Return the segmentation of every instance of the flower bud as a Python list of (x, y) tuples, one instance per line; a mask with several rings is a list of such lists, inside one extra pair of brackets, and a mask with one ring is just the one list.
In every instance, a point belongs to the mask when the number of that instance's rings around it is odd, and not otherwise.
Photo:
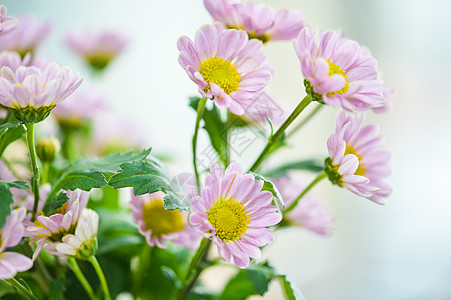
[(44, 138), (40, 139), (37, 144), (37, 150), (36, 148), (37, 154), (38, 156), (43, 163), (50, 162), (54, 161), (54, 160), (60, 149), (60, 142), (56, 138), (52, 136), (53, 137)]

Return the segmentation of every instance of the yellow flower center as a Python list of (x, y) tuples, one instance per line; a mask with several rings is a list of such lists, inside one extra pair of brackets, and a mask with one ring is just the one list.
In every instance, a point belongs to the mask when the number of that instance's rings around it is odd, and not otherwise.
[(365, 174), (366, 169), (363, 164), (362, 162), (363, 160), (362, 156), (356, 152), (356, 151), (351, 145), (347, 144), (346, 146), (345, 155), (352, 154), (356, 155), (359, 161), (359, 165), (358, 168), (354, 174), (357, 175), (364, 176)]
[(349, 88), (349, 84), (347, 78), (346, 72), (343, 70), (336, 64), (332, 62), (328, 59), (326, 59), (326, 60), (329, 65), (329, 76), (331, 76), (335, 74), (338, 74), (343, 76), (345, 80), (345, 86), (341, 89), (337, 91), (326, 94), (329, 96), (337, 94), (343, 94), (347, 92)]
[(143, 218), (145, 225), (145, 230), (151, 230), (151, 236), (160, 238), (163, 235), (182, 231), (184, 227), (184, 222), (181, 214), (179, 210), (166, 210), (164, 207), (164, 203), (162, 199), (156, 199), (150, 201), (146, 203), (143, 209)]
[(232, 198), (226, 200), (222, 199), (217, 200), (212, 208), (206, 213), (209, 222), (214, 227), (216, 232), (215, 235), (223, 241), (233, 241), (239, 239), (246, 232), (249, 222), (249, 218), (246, 213), (243, 204)]
[[(211, 82), (216, 84), (223, 89), (226, 94), (230, 94), (238, 89), (241, 77), (238, 72), (236, 67), (229, 61), (219, 57), (211, 57), (201, 63), (200, 67), (199, 72), (203, 77), (205, 81), (209, 83)], [(207, 93), (210, 89), (210, 84), (203, 90)]]

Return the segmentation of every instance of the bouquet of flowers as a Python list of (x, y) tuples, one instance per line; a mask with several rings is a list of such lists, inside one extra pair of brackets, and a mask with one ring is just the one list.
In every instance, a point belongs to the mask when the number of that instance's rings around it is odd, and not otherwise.
[[(92, 77), (88, 87), (80, 87), (83, 81), (79, 74), (37, 55), (36, 49), (51, 29), (50, 25), (30, 16), (9, 17), (5, 7), (0, 5), (0, 115), (0, 274), (2, 299), (238, 299), (245, 299), (252, 295), (264, 295), (272, 281), (278, 282), (287, 299), (303, 299), (301, 292), (269, 259), (262, 259), (262, 251), (275, 240), (275, 233), (283, 228), (299, 226), (323, 236), (330, 236), (333, 218), (327, 207), (310, 192), (316, 184), (326, 178), (333, 184), (379, 204), (392, 192), (385, 178), (390, 175), (390, 153), (381, 146), (382, 141), (377, 126), (365, 124), (361, 112), (372, 110), (378, 113), (388, 111), (393, 97), (393, 89), (383, 85), (376, 62), (369, 50), (336, 31), (315, 32), (298, 11), (278, 10), (251, 1), (203, 0), (214, 21), (199, 28), (192, 38), (184, 35), (176, 41), (179, 63), (190, 79), (197, 85), (198, 95), (190, 98), (189, 103), (196, 113), (192, 143), (193, 173), (171, 174), (163, 157), (151, 154), (151, 148), (141, 145), (135, 131), (125, 120), (110, 133), (98, 115), (111, 113), (102, 94), (93, 87), (96, 77)], [(294, 50), (299, 58), (306, 94), (288, 116), (274, 110), (275, 101), (265, 90), (276, 72), (267, 62), (264, 46), (274, 41), (294, 41)], [(336, 126), (327, 140), (328, 157), (323, 160), (311, 159), (278, 164), (277, 159), (267, 160), (288, 144), (294, 133), (302, 129), (326, 105), (337, 109)], [(102, 74), (125, 48), (129, 40), (114, 31), (98, 32), (87, 30), (68, 33), (66, 44), (90, 66), (93, 74)], [(233, 159), (233, 153), (240, 141), (233, 138), (237, 130), (256, 131), (267, 138), (265, 146), (247, 169)], [(220, 291), (211, 291), (203, 283), (202, 274), (205, 270), (225, 266), (233, 269), (232, 277), (226, 279)], [(209, 156), (197, 148), (198, 132), (204, 129), (210, 139)], [(312, 182), (304, 184), (293, 174), (300, 170), (316, 174)], [(40, 124), (49, 122), (55, 125), (55, 137), (39, 131)]]

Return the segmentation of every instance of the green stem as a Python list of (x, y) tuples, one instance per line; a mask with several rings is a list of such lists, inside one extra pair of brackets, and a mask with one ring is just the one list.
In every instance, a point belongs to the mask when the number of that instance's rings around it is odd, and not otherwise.
[(100, 265), (97, 260), (95, 256), (91, 256), (89, 259), (95, 270), (99, 279), (104, 296), (105, 300), (111, 300), (111, 296), (110, 295), (109, 290), (106, 279)]
[(298, 105), (287, 119), (275, 133), (269, 138), (267, 143), (260, 155), (252, 166), (249, 171), (255, 172), (263, 162), (267, 155), (270, 151), (275, 142), (280, 138), (288, 127), (311, 102), (311, 98), (308, 94)]
[(151, 247), (146, 243), (140, 256), (139, 257), (139, 262), (137, 266), (137, 269), (134, 275), (133, 286), (132, 291), (136, 293), (138, 293), (140, 287), (148, 269), (151, 261), (151, 259), (153, 248)]
[(198, 105), (197, 112), (197, 116), (195, 125), (195, 129), (192, 141), (193, 162), (194, 172), (195, 172), (196, 182), (198, 187), (200, 186), (199, 175), (197, 167), (197, 157), (196, 153), (197, 149), (197, 140), (199, 128), (199, 125), (203, 115), (205, 109), (207, 98), (201, 98)]
[(96, 300), (96, 297), (91, 286), (79, 267), (74, 257), (69, 257), (68, 260), (70, 269), (73, 271), (80, 283), (81, 284), (91, 300)]
[(298, 204), (301, 198), (306, 194), (319, 182), (323, 179), (327, 177), (327, 175), (325, 171), (321, 171), (317, 176), (300, 194), (287, 208), (284, 212), (284, 214), (286, 214), (295, 208)]
[(192, 259), (185, 275), (183, 282), (184, 286), (179, 293), (177, 299), (181, 300), (186, 298), (196, 282), (199, 277), (201, 273), (205, 268), (204, 264), (206, 259), (208, 255), (209, 249), (211, 245), (211, 240), (204, 238), (201, 243), (198, 249)]
[(7, 168), (8, 168), (17, 180), (24, 181), (22, 176), (17, 172), (11, 162), (4, 157), (2, 157), (2, 159)]
[(287, 133), (287, 138), (292, 136), (298, 131), (314, 117), (321, 109), (324, 105), (320, 104), (317, 104), (315, 108), (303, 119), (296, 125), (294, 127), (291, 131)]
[(32, 292), (30, 289), (24, 286), (18, 281), (17, 281), (14, 277), (7, 280), (1, 280), (1, 281), (3, 284), (17, 292), (19, 294), (20, 294), (25, 298), (31, 300), (39, 300)]
[(34, 204), (32, 214), (32, 221), (34, 221), (36, 217), (37, 213), (38, 204), (40, 199), (39, 188), (39, 177), (40, 179), (39, 167), (37, 161), (37, 157), (34, 138), (34, 129), (35, 123), (25, 123), (27, 135), (27, 142), (29, 150), (32, 169), (33, 174), (32, 181), (32, 185), (34, 196)]

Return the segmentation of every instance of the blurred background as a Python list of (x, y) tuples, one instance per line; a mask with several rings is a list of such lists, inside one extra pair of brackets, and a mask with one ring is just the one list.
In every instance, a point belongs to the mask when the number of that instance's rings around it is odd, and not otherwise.
[[(325, 201), (335, 216), (334, 233), (331, 238), (321, 238), (299, 228), (279, 232), (275, 243), (266, 249), (265, 255), (298, 286), (307, 299), (451, 299), (451, 203), (450, 199), (451, 135), (450, 63), (451, 43), (449, 39), (451, 1), (444, 0), (418, 1), (414, 0), (380, 1), (344, 0), (272, 0), (264, 2), (278, 8), (300, 9), (309, 23), (316, 29), (342, 29), (346, 36), (368, 47), (378, 61), (385, 83), (397, 89), (393, 109), (385, 114), (366, 113), (366, 122), (379, 124), (388, 148), (393, 152), (393, 174), (389, 179), (395, 190), (383, 207), (323, 181), (313, 192)], [(178, 64), (176, 42), (181, 35), (193, 37), (197, 28), (212, 21), (201, 0), (151, 1), (88, 0), (70, 1), (45, 0), (4, 0), (9, 15), (18, 16), (23, 13), (30, 13), (53, 24), (52, 31), (37, 52), (47, 59), (70, 67), (85, 77), (85, 84), (95, 85), (104, 94), (110, 108), (102, 115), (118, 125), (129, 124), (129, 134), (139, 138), (139, 143), (168, 158), (172, 172), (192, 172), (190, 144), (196, 115), (188, 105), (188, 96), (197, 95), (197, 89)], [(111, 29), (124, 33), (130, 41), (126, 51), (112, 63), (101, 77), (94, 77), (83, 63), (64, 43), (66, 32), (76, 28)], [(280, 106), (288, 114), (305, 95), (299, 63), (291, 42), (272, 42), (264, 46), (269, 62), (276, 70), (275, 78), (269, 87), (270, 94), (280, 100)], [(289, 142), (292, 146), (272, 157), (271, 164), (311, 157), (324, 158), (327, 154), (326, 140), (334, 129), (336, 109), (327, 107)], [(247, 166), (255, 159), (266, 141), (261, 136), (234, 159)], [(275, 283), (264, 299), (280, 299), (280, 291)], [(204, 273), (205, 280), (215, 289), (218, 273)], [(207, 136), (202, 134), (199, 149), (207, 144)], [(310, 174), (303, 174), (308, 182)]]

